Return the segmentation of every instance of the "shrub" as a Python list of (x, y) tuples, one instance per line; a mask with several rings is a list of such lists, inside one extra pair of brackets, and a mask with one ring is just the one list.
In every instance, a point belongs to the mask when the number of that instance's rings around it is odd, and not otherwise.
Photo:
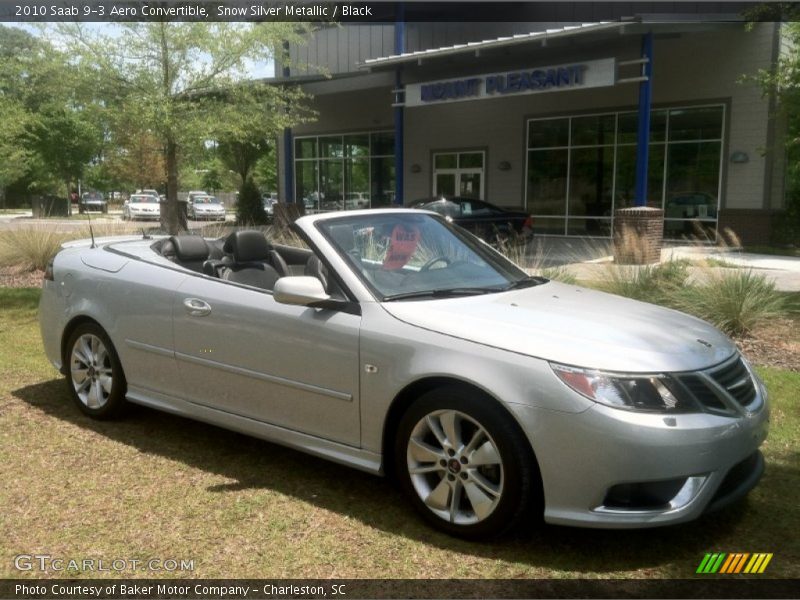
[(677, 289), (673, 296), (673, 306), (710, 322), (732, 336), (745, 334), (758, 324), (773, 318), (786, 316), (788, 308), (784, 295), (775, 289), (774, 283), (761, 274), (757, 274), (745, 269), (727, 270), (709, 270), (702, 283)]
[[(512, 262), (532, 274), (569, 284), (577, 284), (577, 278), (569, 271), (565, 265), (551, 264), (555, 261), (550, 260), (541, 242), (534, 239), (533, 241), (527, 240), (515, 232), (506, 238), (498, 240), (497, 250)], [(598, 250), (598, 255), (602, 253)]]
[(14, 267), (22, 271), (44, 270), (48, 262), (58, 251), (61, 245), (72, 236), (66, 233), (54, 231), (52, 227), (37, 226), (33, 227), (6, 230), (0, 233), (0, 265), (7, 267)]
[[(24, 271), (44, 270), (48, 262), (59, 250), (62, 244), (70, 240), (87, 239), (92, 237), (88, 225), (68, 232), (58, 231), (51, 225), (37, 225), (23, 228), (5, 230), (0, 233), (0, 266), (9, 267)], [(142, 230), (128, 224), (108, 223), (100, 223), (91, 225), (95, 238), (140, 233)]]
[(240, 188), (237, 209), (237, 223), (240, 225), (263, 225), (267, 224), (267, 216), (264, 210), (261, 195), (252, 178), (248, 178)]
[(673, 306), (675, 293), (686, 285), (689, 274), (688, 270), (689, 262), (684, 260), (671, 260), (660, 264), (639, 266), (622, 266), (610, 265), (596, 287), (604, 291), (634, 299), (669, 306)]

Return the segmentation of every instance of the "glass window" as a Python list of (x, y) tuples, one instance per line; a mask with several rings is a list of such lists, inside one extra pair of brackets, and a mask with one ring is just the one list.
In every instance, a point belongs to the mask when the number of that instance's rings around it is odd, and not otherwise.
[(297, 159), (316, 158), (316, 150), (317, 142), (316, 138), (300, 138), (295, 140), (295, 158)]
[(319, 150), (321, 158), (339, 158), (343, 157), (343, 141), (342, 136), (331, 136), (327, 137), (319, 137)]
[(318, 197), (318, 192), (317, 161), (297, 161), (296, 166), (295, 178), (296, 190), (295, 197), (297, 202), (302, 201), (307, 209), (317, 209)]
[[(633, 206), (635, 201), (635, 188), (637, 149), (636, 145), (624, 145), (617, 148), (616, 162), (615, 193), (615, 208), (620, 208)], [(648, 155), (648, 183), (647, 194), (648, 202), (660, 207), (662, 202), (665, 144), (650, 144)]]
[(434, 158), (434, 165), (435, 169), (453, 169), (457, 168), (458, 155), (454, 153), (452, 154), (436, 154)]
[(327, 160), (319, 162), (320, 168), (320, 208), (323, 210), (341, 210), (343, 207), (343, 165), (342, 161)]
[[(393, 202), (395, 181), (393, 151), (394, 135), (390, 132), (356, 133), (342, 135), (299, 138), (295, 139), (296, 159), (295, 165), (296, 179), (296, 199), (305, 203), (307, 209), (316, 211), (366, 208), (370, 206), (387, 206)], [(376, 157), (376, 152), (388, 152), (386, 156)]]
[(721, 142), (705, 142), (703, 143), (682, 143), (669, 145), (667, 165), (667, 198), (677, 194), (707, 194), (715, 199), (718, 195)]
[(567, 146), (569, 142), (569, 118), (552, 119), (534, 120), (529, 122), (529, 133), (528, 148), (542, 148)]
[(535, 217), (533, 220), (533, 231), (540, 234), (561, 235), (565, 235), (566, 219), (562, 218), (542, 217)]
[(584, 117), (578, 117), (572, 118), (572, 131), (571, 146), (586, 145), (605, 145), (614, 144), (615, 117), (614, 113), (609, 115), (596, 115)]
[(359, 134), (357, 135), (348, 135), (344, 137), (345, 151), (345, 156), (354, 158), (361, 157), (366, 157), (370, 155), (369, 134)]
[(372, 149), (371, 151), (373, 156), (394, 156), (394, 132), (380, 132), (371, 134), (372, 145)]
[(540, 150), (528, 152), (528, 171), (527, 204), (528, 208), (533, 214), (542, 215), (564, 215), (566, 210), (567, 170), (569, 151), (565, 149), (561, 150)]
[(360, 158), (345, 161), (345, 180), (344, 178), (346, 194), (344, 207), (348, 209), (353, 209), (368, 208), (370, 205), (370, 167), (368, 158)]
[(456, 175), (453, 173), (437, 173), (436, 176), (435, 189), (435, 193), (438, 197), (440, 195), (447, 196), (456, 196)]
[(567, 235), (587, 236), (596, 237), (610, 237), (612, 219), (596, 219), (592, 218), (582, 219), (568, 218)]
[[(586, 235), (610, 235), (610, 219), (615, 209), (633, 205), (635, 198), (638, 114), (633, 111), (529, 121), (529, 149), (527, 157), (527, 184), (526, 207), (536, 216), (534, 230), (543, 233), (562, 233)], [(724, 110), (722, 106), (661, 109), (651, 112), (647, 203), (664, 207), (666, 220), (672, 222), (665, 230), (683, 233), (701, 223), (716, 228)]]
[(722, 106), (680, 109), (672, 109), (669, 113), (669, 141), (690, 140), (716, 140), (722, 138)]
[(476, 168), (483, 169), (484, 156), (483, 152), (477, 152), (475, 153), (463, 153), (459, 154), (459, 168)]
[(586, 216), (611, 216), (612, 204), (614, 153), (611, 147), (575, 148), (571, 153), (570, 166), (569, 199), (568, 214)]
[(382, 157), (380, 158), (372, 158), (370, 162), (371, 190), (370, 199), (372, 207), (384, 207), (392, 204), (395, 197), (395, 166), (393, 157)]
[[(617, 143), (622, 144), (629, 143), (633, 144), (637, 143), (638, 129), (638, 112), (619, 113), (618, 120)], [(665, 141), (666, 135), (666, 130), (667, 110), (651, 110), (650, 137), (650, 142), (658, 142)]]

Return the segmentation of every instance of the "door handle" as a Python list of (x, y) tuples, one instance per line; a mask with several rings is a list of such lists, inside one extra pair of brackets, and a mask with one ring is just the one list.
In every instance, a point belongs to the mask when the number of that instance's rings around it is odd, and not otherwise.
[(194, 298), (185, 298), (183, 304), (190, 316), (208, 316), (211, 312), (211, 306), (206, 302), (200, 299)]

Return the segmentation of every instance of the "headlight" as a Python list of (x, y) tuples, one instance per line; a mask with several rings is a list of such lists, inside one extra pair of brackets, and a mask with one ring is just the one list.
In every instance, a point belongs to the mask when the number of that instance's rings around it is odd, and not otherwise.
[(552, 363), (551, 367), (560, 380), (575, 391), (594, 401), (612, 407), (622, 409), (672, 413), (696, 411), (700, 410), (693, 398), (668, 376), (662, 374), (644, 375), (625, 375), (605, 373), (600, 371), (583, 369)]

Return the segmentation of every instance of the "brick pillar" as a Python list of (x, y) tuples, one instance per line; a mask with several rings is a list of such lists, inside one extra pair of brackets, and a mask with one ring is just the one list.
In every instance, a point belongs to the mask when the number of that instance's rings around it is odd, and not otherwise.
[(662, 209), (647, 207), (630, 207), (616, 210), (614, 226), (614, 261), (619, 264), (650, 264), (659, 262), (663, 240), (664, 213)]

